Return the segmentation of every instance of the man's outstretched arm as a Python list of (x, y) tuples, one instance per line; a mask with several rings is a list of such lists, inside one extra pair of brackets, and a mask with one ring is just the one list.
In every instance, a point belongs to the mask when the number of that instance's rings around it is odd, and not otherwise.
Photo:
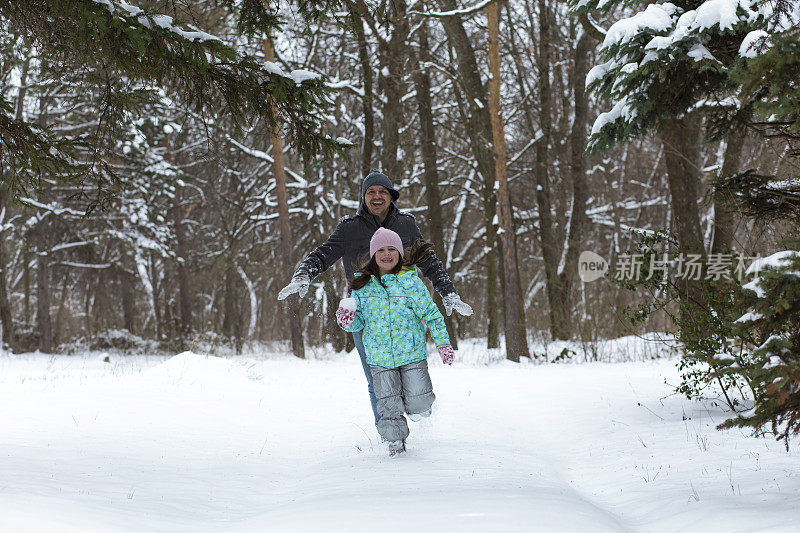
[[(441, 295), (447, 316), (450, 316), (454, 310), (458, 313), (464, 316), (471, 316), (473, 312), (471, 306), (461, 300), (460, 296), (456, 292), (454, 285), (446, 272), (443, 264), (432, 250), (430, 257), (425, 261), (417, 265), (423, 275), (429, 279), (433, 285), (435, 290)], [(424, 240), (419, 229), (415, 224), (415, 232), (414, 243), (418, 239)]]
[(310, 281), (325, 271), (344, 255), (346, 244), (343, 226), (344, 220), (342, 218), (334, 231), (324, 243), (312, 251), (300, 264), (294, 272), (291, 282), (279, 292), (278, 299), (282, 300), (292, 294), (299, 293), (300, 298), (306, 294)]

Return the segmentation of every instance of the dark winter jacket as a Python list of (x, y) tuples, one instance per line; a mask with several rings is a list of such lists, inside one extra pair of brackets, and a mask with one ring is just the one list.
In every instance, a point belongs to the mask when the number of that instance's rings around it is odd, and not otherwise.
[[(356, 214), (343, 217), (339, 222), (335, 230), (325, 242), (310, 253), (297, 269), (295, 275), (304, 274), (313, 279), (331, 267), (338, 259), (342, 258), (347, 279), (351, 280), (361, 261), (368, 258), (370, 240), (377, 229), (381, 226), (396, 232), (402, 240), (404, 247), (410, 246), (417, 240), (422, 238), (421, 233), (412, 214), (401, 211), (392, 203), (388, 214), (381, 225), (377, 217), (369, 213), (362, 199), (360, 206)], [(431, 281), (436, 291), (442, 296), (456, 292), (454, 287), (443, 266), (435, 254), (431, 253), (430, 259), (416, 265), (424, 276)]]

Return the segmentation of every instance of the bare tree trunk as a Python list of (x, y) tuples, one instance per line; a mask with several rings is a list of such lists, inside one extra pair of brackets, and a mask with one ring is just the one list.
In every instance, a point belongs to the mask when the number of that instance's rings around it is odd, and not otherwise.
[[(7, 273), (5, 247), (5, 239), (1, 230), (0, 232), (0, 323), (2, 326), (2, 337), (1, 341), (7, 345), (13, 351), (15, 346), (14, 337), (14, 327), (12, 309), (7, 290)], [(0, 212), (5, 212), (6, 206), (6, 196), (4, 188), (0, 187)], [(3, 168), (0, 168), (0, 177), (2, 177)]]
[[(714, 224), (713, 239), (711, 247), (711, 253), (717, 254), (730, 252), (733, 247), (735, 207), (732, 194), (723, 188), (714, 187)], [(742, 152), (745, 136), (743, 131), (732, 130), (727, 136), (723, 160), (719, 174), (719, 178), (727, 178), (739, 171)]]
[(53, 349), (53, 342), (51, 318), (50, 312), (51, 298), (49, 257), (41, 248), (37, 254), (37, 323), (39, 334), (39, 350), (44, 353), (51, 353)]
[[(292, 277), (295, 264), (292, 243), (293, 239), (289, 216), (288, 201), (283, 156), (283, 146), (276, 103), (272, 102), (272, 106), (274, 125), (270, 132), (273, 160), (273, 173), (275, 178), (280, 232), (280, 247), (283, 260), (282, 270), (284, 274), (284, 279), (287, 283)], [(305, 358), (305, 350), (301, 327), (299, 298), (293, 295), (288, 298), (288, 317), (293, 353), (296, 357)], [(271, 41), (268, 36), (262, 43), (266, 58), (269, 62), (274, 60), (274, 51)]]
[(24, 293), (23, 300), (23, 322), (26, 326), (31, 323), (31, 274), (30, 270), (31, 264), (31, 256), (30, 247), (27, 241), (23, 241), (23, 250), (22, 254), (23, 260), (23, 289)]
[[(96, 331), (104, 331), (109, 327), (113, 316), (108, 292), (109, 278), (107, 269), (101, 269), (94, 272), (92, 287), (93, 294), (94, 292), (92, 311), (94, 317), (93, 321)], [(102, 259), (97, 257), (94, 246), (87, 246), (88, 262), (92, 264), (100, 262)]]
[(699, 182), (700, 122), (699, 116), (695, 114), (681, 119), (670, 119), (665, 123), (661, 136), (664, 147), (664, 155), (680, 252), (704, 255), (703, 235), (701, 229), (698, 203), (699, 195)]
[(162, 317), (161, 308), (159, 304), (159, 292), (163, 283), (159, 283), (156, 262), (152, 251), (149, 258), (150, 275), (152, 282), (152, 287), (153, 291), (152, 296), (152, 304), (155, 324), (154, 331), (157, 340), (161, 341), (164, 337), (164, 330), (162, 322)]
[(2, 342), (6, 344), (13, 351), (15, 346), (14, 337), (14, 326), (11, 305), (7, 291), (7, 282), (6, 263), (4, 245), (2, 241), (2, 235), (0, 235), (0, 322), (2, 325)]
[(234, 340), (236, 329), (236, 306), (235, 302), (237, 297), (234, 285), (234, 280), (237, 275), (235, 269), (232, 265), (227, 265), (225, 271), (223, 299), (224, 312), (223, 317), (222, 330), (223, 334), (227, 340)]
[[(15, 338), (15, 330), (11, 303), (8, 296), (6, 260), (4, 244), (5, 240), (0, 231), (0, 322), (2, 322), (2, 340), (13, 352), (16, 347)], [(20, 65), (20, 87), (18, 92), (14, 118), (18, 121), (23, 120), (25, 96), (27, 92), (27, 78), (30, 64), (33, 54), (28, 54)], [(22, 322), (28, 324), (30, 313), (30, 295), (29, 256), (27, 252), (23, 251), (24, 287), (25, 287), (24, 306)], [(7, 207), (7, 199), (5, 187), (0, 186), (0, 210), (5, 211)], [(5, 170), (0, 167), (0, 181), (4, 181), (2, 174)], [(23, 250), (28, 247), (23, 241)]]
[(551, 335), (557, 339), (570, 339), (575, 330), (572, 313), (574, 285), (578, 269), (578, 260), (587, 220), (586, 207), (588, 196), (586, 185), (584, 152), (587, 138), (588, 100), (585, 91), (585, 80), (587, 73), (587, 62), (590, 49), (590, 38), (585, 32), (578, 40), (575, 52), (572, 94), (574, 102), (574, 119), (570, 139), (571, 162), (570, 173), (572, 184), (572, 210), (568, 230), (566, 248), (562, 253), (564, 258), (563, 266), (557, 274), (556, 282), (553, 288), (552, 311), (554, 322), (551, 326)]
[[(180, 315), (180, 322), (177, 329), (179, 348), (184, 351), (187, 346), (187, 337), (191, 334), (192, 324), (192, 300), (187, 267), (188, 253), (185, 218), (189, 211), (183, 205), (182, 189), (178, 188), (172, 200), (170, 214), (173, 224), (175, 236), (176, 268), (178, 295), (178, 304)], [(163, 145), (165, 152), (164, 158), (168, 163), (173, 164), (173, 156), (169, 139), (164, 138)]]
[(70, 274), (70, 270), (65, 269), (61, 292), (58, 306), (56, 314), (55, 324), (53, 338), (54, 336), (54, 344), (58, 345), (63, 337), (64, 321), (64, 316), (66, 309), (66, 305)]
[(135, 278), (128, 269), (128, 265), (130, 260), (127, 255), (123, 257), (122, 264), (117, 269), (118, 282), (120, 287), (120, 297), (123, 315), (123, 328), (135, 335), (134, 317), (135, 313), (134, 296), (134, 290)]
[(340, 352), (345, 349), (347, 333), (344, 333), (337, 323), (335, 317), (335, 311), (340, 297), (336, 290), (333, 280), (333, 272), (327, 272), (323, 277), (323, 285), (329, 305), (328, 304), (329, 311), (325, 317), (324, 324), (324, 329), (325, 335), (331, 343), (332, 347), (336, 352)]
[[(449, 16), (440, 18), (450, 44), (456, 53), (459, 78), (464, 91), (468, 109), (466, 128), (472, 152), (483, 180), (483, 200), (485, 232), (485, 246), (489, 251), (486, 255), (486, 264), (487, 286), (486, 290), (488, 323), (487, 345), (490, 349), (499, 347), (498, 306), (498, 262), (496, 244), (497, 231), (495, 225), (495, 218), (497, 202), (493, 187), (495, 182), (493, 154), (491, 148), (492, 132), (488, 106), (488, 92), (481, 79), (474, 48), (459, 16)], [(444, 11), (451, 11), (457, 8), (456, 0), (439, 0)]]
[(361, 167), (362, 173), (365, 177), (373, 166), (372, 160), (374, 148), (374, 120), (373, 97), (373, 78), (372, 65), (369, 59), (368, 52), (368, 47), (363, 28), (363, 22), (361, 17), (355, 9), (350, 11), (358, 44), (359, 62), (362, 70), (364, 93), (362, 101), (364, 120), (364, 135), (361, 159)]
[(162, 283), (162, 318), (164, 325), (164, 333), (168, 340), (172, 340), (176, 332), (176, 323), (174, 310), (172, 305), (172, 296), (174, 289), (174, 284), (171, 279), (171, 271), (169, 263), (164, 262), (163, 278)]
[(505, 335), (507, 358), (518, 363), (521, 357), (529, 357), (524, 313), (521, 302), (522, 292), (517, 263), (516, 237), (506, 172), (506, 152), (503, 121), (501, 112), (500, 93), (501, 85), (499, 47), (499, 20), (497, 3), (492, 2), (486, 8), (487, 13), (490, 80), (490, 112), (492, 123), (495, 169), (495, 173), (498, 183), (498, 197), (501, 232), (500, 236), (503, 244), (503, 267), (505, 283)]
[(180, 314), (180, 320), (179, 337), (181, 349), (185, 349), (188, 336), (191, 334), (192, 326), (192, 311), (190, 286), (188, 276), (187, 261), (188, 257), (186, 240), (185, 211), (180, 202), (181, 196), (180, 191), (175, 194), (173, 209), (174, 224), (176, 243), (176, 253), (177, 257), (176, 270), (178, 280), (178, 291)]
[(379, 53), (383, 71), (389, 73), (380, 78), (382, 83), (385, 102), (383, 109), (383, 138), (381, 158), (383, 172), (392, 179), (398, 180), (403, 174), (403, 163), (398, 157), (398, 150), (400, 145), (399, 126), (403, 120), (403, 109), (402, 98), (405, 93), (405, 85), (404, 80), (406, 73), (405, 61), (406, 57), (406, 40), (408, 36), (408, 25), (405, 0), (391, 0), (391, 21), (394, 27), (389, 42), (379, 41)]
[[(704, 264), (705, 253), (698, 206), (700, 180), (699, 175), (700, 135), (700, 118), (694, 113), (680, 119), (667, 119), (661, 133), (675, 228), (680, 253), (685, 257), (691, 255), (699, 256)], [(695, 306), (702, 306), (704, 301), (701, 290), (702, 280), (695, 280), (683, 275), (677, 279), (683, 318), (691, 320)]]
[(539, 108), (539, 124), (542, 136), (535, 148), (536, 165), (535, 169), (536, 185), (536, 197), (539, 219), (539, 234), (545, 270), (546, 284), (546, 292), (548, 300), (551, 336), (555, 339), (569, 338), (562, 328), (566, 326), (558, 312), (562, 307), (560, 300), (564, 293), (558, 289), (559, 275), (560, 246), (556, 238), (552, 210), (548, 171), (549, 147), (552, 135), (551, 120), (552, 90), (550, 83), (550, 18), (545, 0), (538, 0), (539, 22), (540, 29), (538, 54), (536, 60), (538, 71), (538, 83), (540, 99)]
[[(428, 72), (420, 67), (420, 62), (410, 45), (408, 51), (413, 70), (413, 80), (415, 88), (421, 129), (421, 149), (424, 168), (423, 177), (426, 193), (428, 228), (426, 233), (434, 244), (435, 252), (442, 262), (445, 263), (444, 242), (444, 225), (441, 208), (441, 194), (439, 186), (438, 163), (435, 126), (433, 116), (433, 108), (431, 94), (431, 81)], [(419, 38), (419, 50), (423, 60), (429, 59), (425, 55), (429, 49), (427, 30), (427, 21), (422, 20), (417, 31)], [(445, 317), (445, 321), (453, 349), (458, 349), (457, 333), (455, 329), (455, 323), (452, 316), (446, 316), (441, 301), (437, 299), (437, 305)]]

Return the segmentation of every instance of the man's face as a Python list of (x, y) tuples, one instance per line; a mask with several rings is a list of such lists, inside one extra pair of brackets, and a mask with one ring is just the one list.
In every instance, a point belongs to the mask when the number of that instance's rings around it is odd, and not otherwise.
[(365, 201), (367, 209), (372, 215), (384, 218), (388, 211), (391, 201), (391, 195), (388, 189), (387, 189), (381, 185), (372, 185), (367, 190), (365, 194)]

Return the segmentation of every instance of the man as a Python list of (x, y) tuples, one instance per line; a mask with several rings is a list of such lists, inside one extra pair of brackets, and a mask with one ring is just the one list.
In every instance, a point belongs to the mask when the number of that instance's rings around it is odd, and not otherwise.
[[(278, 299), (282, 300), (295, 292), (304, 297), (311, 280), (331, 267), (338, 259), (342, 258), (347, 279), (351, 280), (360, 260), (369, 249), (370, 239), (379, 227), (390, 229), (400, 235), (404, 247), (410, 246), (422, 237), (413, 215), (399, 210), (394, 203), (399, 197), (399, 192), (394, 188), (388, 177), (379, 170), (373, 169), (362, 182), (360, 204), (356, 214), (343, 217), (330, 237), (321, 245), (311, 252), (296, 270), (290, 283), (279, 292)], [(447, 315), (451, 315), (453, 310), (464, 316), (472, 315), (472, 308), (461, 300), (439, 259), (432, 253), (430, 258), (417, 266), (425, 277), (431, 281), (435, 289), (441, 296)], [(370, 398), (376, 425), (379, 418), (371, 374), (366, 359), (361, 330), (352, 334), (367, 379)]]

